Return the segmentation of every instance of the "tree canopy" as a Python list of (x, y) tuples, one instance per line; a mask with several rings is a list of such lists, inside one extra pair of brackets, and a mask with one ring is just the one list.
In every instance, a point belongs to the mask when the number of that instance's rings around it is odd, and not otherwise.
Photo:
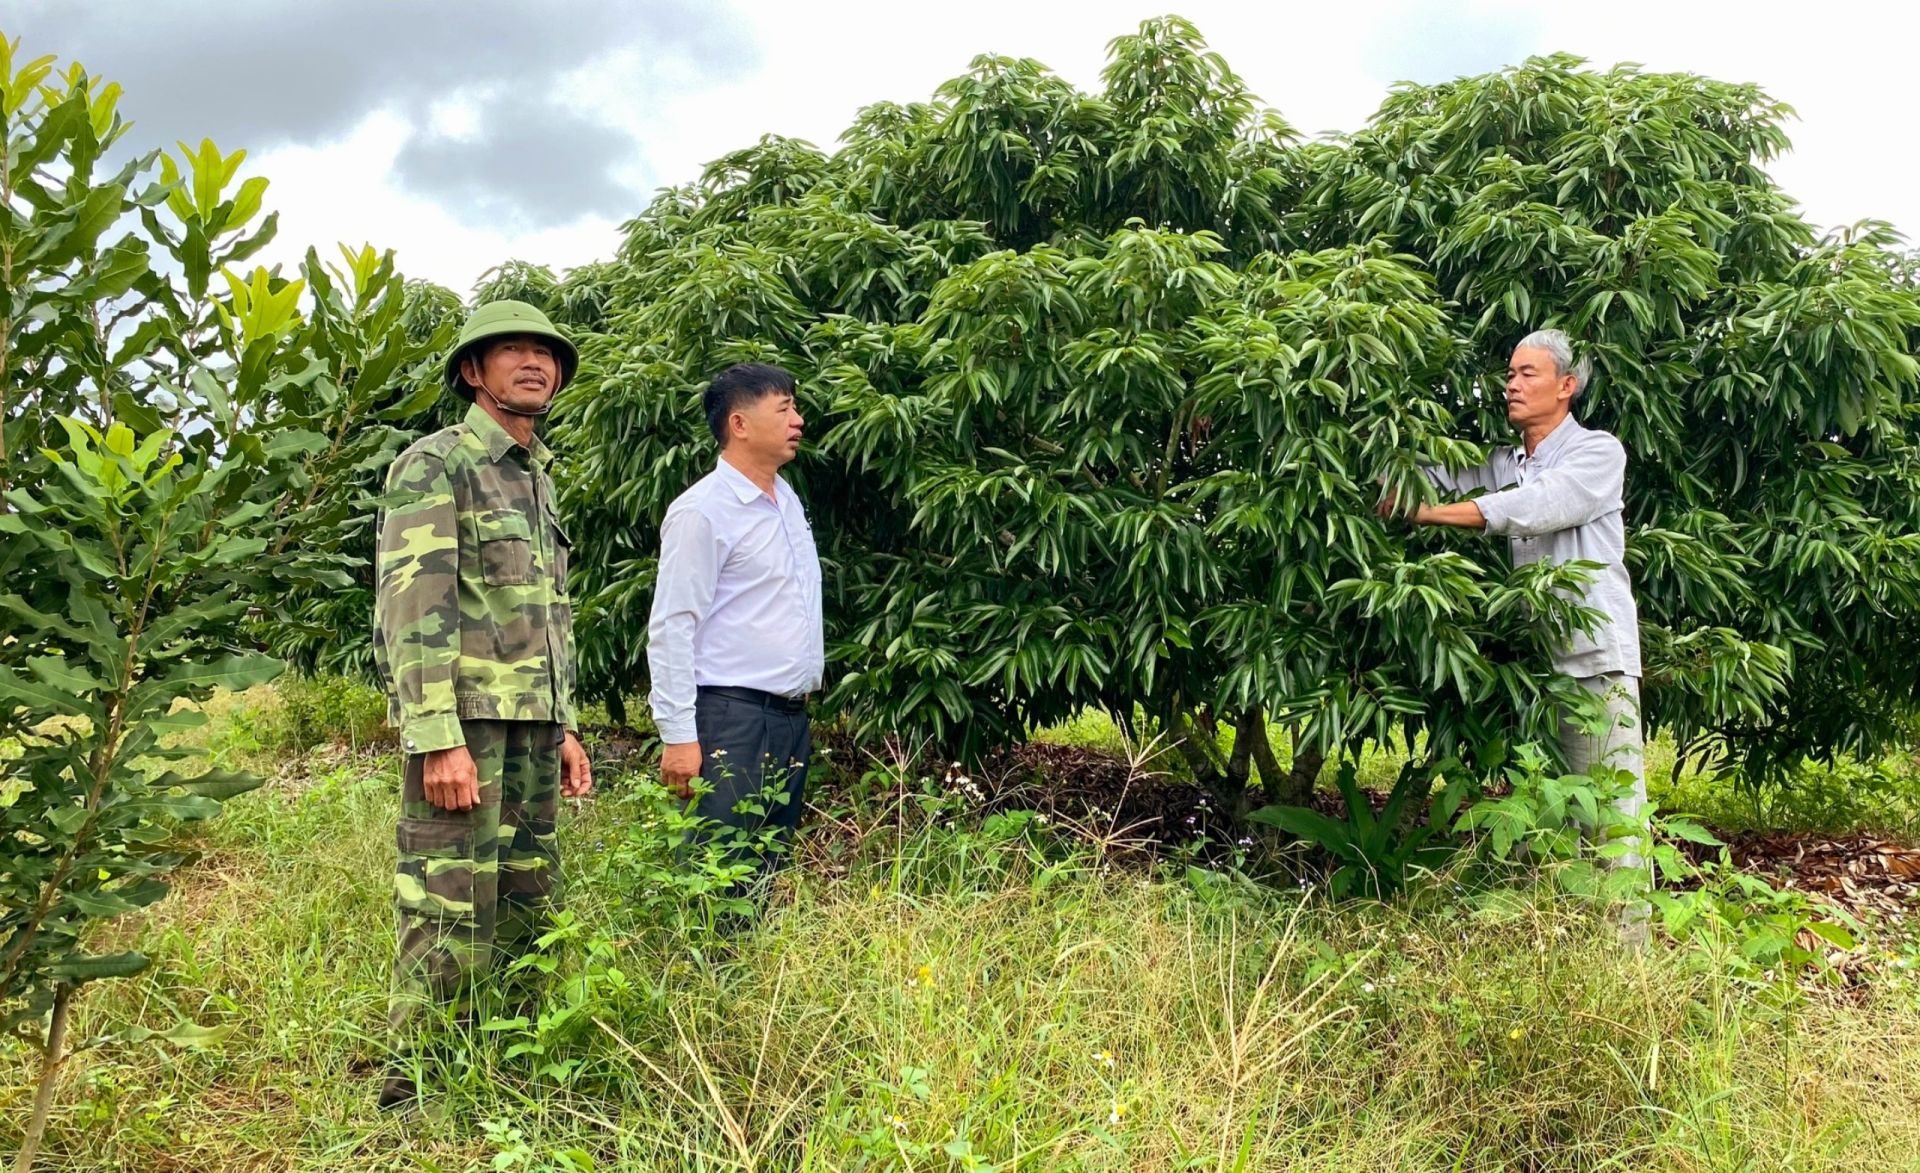
[(1508, 350), (1531, 328), (1561, 326), (1590, 351), (1599, 371), (1579, 413), (1628, 447), (1629, 562), (1642, 605), (1650, 721), (1698, 747), (1726, 746), (1759, 773), (1807, 754), (1872, 748), (1913, 714), (1919, 648), (1913, 335), (1920, 316), (1885, 224), (1818, 236), (1766, 173), (1790, 111), (1753, 86), (1550, 57), (1437, 86), (1399, 86), (1360, 133), (1305, 143), (1178, 17), (1114, 40), (1101, 93), (1082, 93), (1035, 61), (985, 56), (923, 103), (865, 108), (833, 152), (774, 136), (712, 163), (696, 184), (664, 191), (628, 228), (618, 256), (553, 286), (589, 329), (586, 374), (556, 412), (578, 561), (585, 681), (603, 697), (641, 689), (657, 525), (668, 501), (712, 465), (697, 394), (716, 369), (739, 360), (775, 361), (799, 374), (811, 441), (796, 468), (826, 559), (832, 704), (861, 722), (976, 750), (1092, 703), (1180, 738), (1203, 779), (1236, 794), (1251, 760), (1275, 784), (1265, 721), (1290, 722), (1307, 758), (1399, 732), (1441, 754), (1484, 754), (1545, 731), (1548, 640), (1589, 616), (1562, 598), (1578, 568), (1511, 570), (1500, 542), (1414, 532), (1373, 513), (1383, 493), (1426, 494), (1421, 463), (1464, 464), (1510, 438), (1498, 394)]

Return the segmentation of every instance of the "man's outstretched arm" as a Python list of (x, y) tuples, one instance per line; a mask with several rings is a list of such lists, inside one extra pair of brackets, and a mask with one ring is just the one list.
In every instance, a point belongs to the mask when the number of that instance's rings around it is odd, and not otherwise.
[(1423, 505), (1418, 508), (1412, 520), (1417, 524), (1450, 526), (1477, 530), (1486, 528), (1486, 519), (1477, 502), (1472, 500), (1441, 504)]

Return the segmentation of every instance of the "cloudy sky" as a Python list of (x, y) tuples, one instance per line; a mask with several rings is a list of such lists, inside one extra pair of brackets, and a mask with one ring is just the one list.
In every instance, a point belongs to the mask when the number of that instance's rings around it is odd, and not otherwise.
[(1564, 49), (1606, 66), (1622, 60), (1759, 84), (1798, 110), (1793, 152), (1774, 172), (1818, 224), (1837, 225), (1872, 216), (1920, 236), (1920, 165), (1906, 137), (1920, 7), (1839, 0), (1794, 3), (1615, 0), (1607, 5), (1491, 0), (1242, 0), (971, 1), (950, 5), (750, 0), (194, 0), (10, 0), (0, 32), (120, 82), (142, 146), (210, 136), (225, 149), (248, 148), (248, 171), (272, 179), (267, 205), (282, 212), (279, 238), (263, 260), (295, 261), (308, 244), (368, 242), (397, 250), (403, 270), (466, 291), (483, 270), (508, 257), (565, 267), (611, 255), (620, 221), (643, 207), (656, 187), (692, 180), (706, 161), (774, 132), (830, 146), (858, 108), (875, 100), (922, 100), (981, 51), (1035, 57), (1084, 88), (1096, 89), (1107, 41), (1168, 10), (1190, 17), (1262, 99), (1307, 133), (1359, 128), (1395, 80), (1437, 81)]

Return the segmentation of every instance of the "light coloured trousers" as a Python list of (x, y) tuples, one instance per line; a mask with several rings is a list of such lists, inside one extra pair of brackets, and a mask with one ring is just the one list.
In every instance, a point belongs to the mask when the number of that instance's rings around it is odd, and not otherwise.
[[(1640, 715), (1639, 679), (1620, 672), (1576, 679), (1587, 692), (1604, 696), (1611, 727), (1603, 734), (1591, 734), (1574, 721), (1562, 720), (1558, 740), (1570, 774), (1586, 773), (1595, 763), (1630, 772), (1634, 779), (1633, 789), (1614, 803), (1616, 811), (1629, 818), (1638, 816), (1646, 804), (1643, 733)], [(1614, 867), (1643, 867), (1643, 859), (1636, 849), (1608, 861)]]

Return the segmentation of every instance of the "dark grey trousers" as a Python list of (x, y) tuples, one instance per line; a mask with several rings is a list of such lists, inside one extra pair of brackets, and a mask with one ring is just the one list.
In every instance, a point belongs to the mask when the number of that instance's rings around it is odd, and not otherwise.
[(703, 752), (701, 776), (712, 790), (698, 801), (696, 814), (719, 825), (708, 832), (707, 840), (733, 839), (745, 851), (754, 850), (764, 830), (774, 832), (760, 863), (763, 872), (779, 866), (790, 849), (804, 804), (804, 787), (811, 746), (809, 717), (805, 712), (786, 713), (738, 698), (702, 693), (696, 700), (696, 728)]

